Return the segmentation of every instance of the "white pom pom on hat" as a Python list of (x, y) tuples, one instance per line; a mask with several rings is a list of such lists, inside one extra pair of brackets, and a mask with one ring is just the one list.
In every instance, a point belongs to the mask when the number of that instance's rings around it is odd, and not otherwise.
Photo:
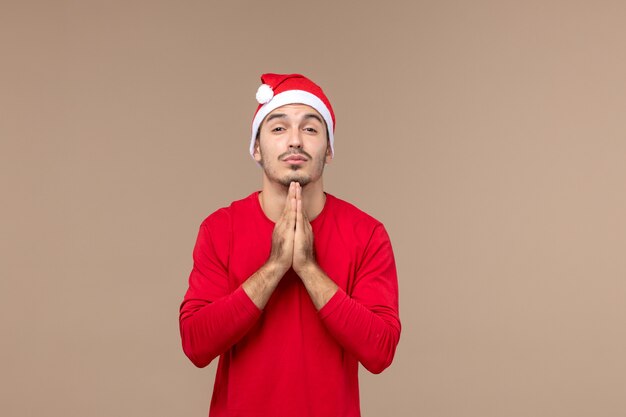
[(273, 98), (274, 94), (274, 93), (271, 87), (267, 84), (262, 84), (258, 89), (256, 93), (256, 99), (260, 104), (264, 104), (268, 102)]
[(262, 85), (257, 89), (256, 99), (259, 103), (253, 119), (250, 147), (250, 153), (254, 159), (254, 146), (258, 130), (264, 118), (273, 110), (286, 104), (304, 104), (310, 106), (319, 112), (327, 126), (331, 153), (334, 157), (334, 138), (335, 116), (331, 104), (321, 88), (312, 81), (301, 74), (280, 74), (268, 73), (261, 76)]

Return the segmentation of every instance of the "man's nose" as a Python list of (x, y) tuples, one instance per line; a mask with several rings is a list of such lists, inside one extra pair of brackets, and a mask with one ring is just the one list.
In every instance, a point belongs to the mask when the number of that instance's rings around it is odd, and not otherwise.
[(291, 129), (289, 137), (288, 144), (290, 148), (301, 148), (302, 146), (302, 132), (298, 129)]

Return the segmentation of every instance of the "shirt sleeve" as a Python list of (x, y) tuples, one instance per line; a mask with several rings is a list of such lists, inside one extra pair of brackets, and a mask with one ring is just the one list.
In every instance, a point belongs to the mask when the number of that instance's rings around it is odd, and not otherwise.
[[(261, 311), (252, 301), (240, 286), (231, 292), (227, 270), (229, 240), (228, 219), (224, 217), (220, 223), (210, 216), (201, 224), (193, 253), (193, 267), (189, 279), (189, 286), (180, 307), (179, 324), (183, 350), (192, 363), (199, 367), (205, 367), (216, 357), (225, 352), (249, 331), (261, 315)], [(227, 216), (223, 213), (214, 217)]]
[(352, 354), (372, 373), (380, 373), (391, 364), (400, 337), (401, 327), (399, 316), (397, 272), (391, 242), (383, 225), (379, 224), (373, 231), (356, 274), (355, 283), (350, 296), (341, 287), (319, 312), (320, 318), (328, 330), (343, 348)]

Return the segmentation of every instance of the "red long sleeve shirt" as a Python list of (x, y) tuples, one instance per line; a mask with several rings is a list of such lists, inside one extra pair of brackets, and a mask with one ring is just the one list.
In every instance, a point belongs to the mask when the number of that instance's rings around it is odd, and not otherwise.
[(303, 284), (292, 268), (285, 274), (263, 310), (259, 310), (240, 285), (264, 264), (269, 257), (274, 223), (263, 213), (256, 191), (249, 196), (213, 213), (202, 222), (193, 254), (194, 264), (189, 279), (189, 286), (180, 309), (180, 330), (184, 352), (196, 366), (203, 367), (219, 356), (218, 365), (209, 415), (213, 417), (332, 417), (360, 417), (358, 382), (358, 362), (374, 374), (383, 371), (392, 361), (400, 334), (397, 275), (392, 248), (386, 230), (381, 223), (352, 205), (329, 194), (322, 212), (312, 222), (317, 263), (338, 286), (340, 290), (317, 312)]

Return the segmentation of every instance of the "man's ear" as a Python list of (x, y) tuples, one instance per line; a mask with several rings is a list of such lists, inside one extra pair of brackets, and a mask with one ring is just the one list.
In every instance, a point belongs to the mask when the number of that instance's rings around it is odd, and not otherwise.
[(325, 164), (329, 164), (332, 160), (333, 159), (331, 149), (330, 142), (328, 139), (327, 143), (327, 147), (325, 157)]
[(255, 161), (260, 162), (262, 158), (262, 156), (260, 150), (260, 140), (257, 136), (257, 138), (255, 141), (254, 148), (254, 152), (253, 154)]

